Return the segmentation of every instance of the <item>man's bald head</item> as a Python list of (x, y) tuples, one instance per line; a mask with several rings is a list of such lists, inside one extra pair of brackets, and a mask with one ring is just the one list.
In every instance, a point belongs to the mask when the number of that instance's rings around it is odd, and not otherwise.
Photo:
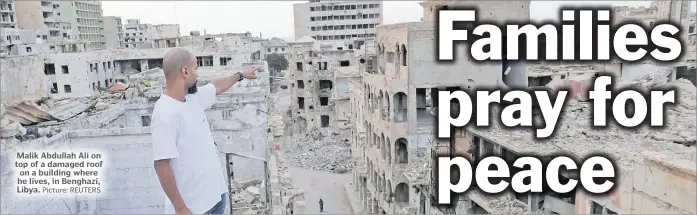
[(172, 77), (177, 74), (181, 72), (183, 67), (187, 65), (189, 62), (194, 61), (195, 57), (192, 53), (185, 49), (181, 48), (174, 48), (169, 51), (165, 54), (163, 61), (163, 69), (166, 77)]

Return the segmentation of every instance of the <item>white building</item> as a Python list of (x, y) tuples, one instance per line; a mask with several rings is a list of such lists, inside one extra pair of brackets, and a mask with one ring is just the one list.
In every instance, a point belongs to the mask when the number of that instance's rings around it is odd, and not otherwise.
[(296, 41), (305, 36), (308, 36), (319, 41), (346, 41), (355, 38), (375, 37), (375, 27), (383, 23), (383, 10), (382, 1), (335, 1), (329, 2), (321, 1), (309, 1), (308, 3), (294, 4), (294, 17), (295, 37)]
[(111, 49), (116, 49), (124, 47), (123, 30), (123, 26), (121, 17), (115, 16), (105, 16), (104, 19), (104, 31), (106, 42), (106, 48)]
[(281, 39), (277, 38), (272, 38), (265, 42), (266, 51), (265, 55), (267, 56), (271, 54), (278, 54), (288, 58), (289, 50), (287, 42)]
[(128, 19), (126, 24), (124, 26), (125, 30), (125, 34), (124, 39), (126, 49), (127, 48), (151, 48), (149, 30), (151, 24), (141, 24), (140, 19)]
[(76, 39), (87, 41), (90, 49), (102, 49), (106, 48), (106, 42), (104, 34), (104, 25), (103, 20), (102, 5), (101, 1), (53, 1), (55, 16), (62, 25), (68, 25), (71, 27), (66, 30), (73, 31), (67, 34), (72, 35), (76, 35)]
[(2, 42), (0, 42), (1, 48), (6, 55), (17, 56), (44, 54), (49, 53), (48, 46), (45, 41), (47, 38), (48, 31), (44, 30), (23, 29), (15, 28), (0, 28), (0, 34), (3, 38)]
[(124, 25), (125, 31), (125, 35), (123, 39), (126, 48), (160, 48), (175, 47), (179, 46), (180, 28), (178, 24), (165, 24), (155, 25), (143, 23), (138, 19), (128, 19), (126, 24)]
[(14, 1), (12, 0), (1, 0), (0, 3), (0, 28), (16, 28), (17, 22), (16, 24), (15, 13), (15, 8)]
[(152, 47), (157, 48), (162, 48), (175, 47), (179, 46), (179, 37), (181, 36), (180, 31), (180, 26), (177, 24), (162, 24), (158, 25), (152, 25), (149, 32), (151, 40)]

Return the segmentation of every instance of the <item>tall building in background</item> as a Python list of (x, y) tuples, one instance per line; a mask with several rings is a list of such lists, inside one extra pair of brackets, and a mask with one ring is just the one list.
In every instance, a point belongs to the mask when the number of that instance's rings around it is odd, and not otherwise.
[(70, 30), (73, 36), (75, 34), (77, 39), (87, 41), (90, 48), (95, 49), (102, 49), (106, 48), (106, 41), (104, 33), (104, 27), (101, 1), (53, 1), (53, 4), (56, 5), (54, 10), (60, 22), (63, 22), (72, 27), (68, 30)]
[(305, 36), (309, 36), (318, 41), (349, 41), (356, 38), (371, 38), (375, 36), (375, 30), (377, 26), (383, 23), (383, 8), (382, 1), (334, 1), (328, 2), (322, 1), (312, 0), (307, 3), (294, 4), (294, 18), (295, 40), (299, 40)]
[(141, 23), (141, 20), (137, 19), (128, 19), (124, 27), (125, 30), (123, 39), (125, 48), (135, 48), (139, 49), (148, 48), (158, 48), (175, 47), (179, 45), (180, 29), (179, 24), (162, 24), (154, 25), (146, 23)]
[(60, 21), (61, 13), (57, 11), (60, 6), (56, 1), (43, 0), (41, 1), (15, 1), (16, 7), (17, 27), (23, 29), (31, 29), (36, 30), (40, 33), (45, 31), (50, 39), (54, 41), (73, 38), (77, 34), (72, 34), (72, 28), (71, 24)]
[(123, 48), (124, 44), (123, 31), (123, 26), (121, 17), (115, 16), (105, 16), (104, 19), (104, 31), (106, 43), (106, 49), (116, 49)]
[(128, 19), (124, 27), (125, 29), (125, 35), (124, 39), (126, 48), (152, 48), (149, 30), (152, 25), (148, 24), (141, 23), (140, 19)]
[(17, 22), (16, 23), (15, 6), (15, 2), (12, 0), (0, 0), (0, 28), (16, 28)]

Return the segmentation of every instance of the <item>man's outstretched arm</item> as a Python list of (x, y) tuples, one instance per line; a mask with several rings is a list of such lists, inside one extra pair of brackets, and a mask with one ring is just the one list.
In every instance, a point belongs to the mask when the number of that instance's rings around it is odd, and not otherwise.
[(216, 89), (216, 95), (222, 94), (222, 93), (226, 91), (230, 88), (241, 79), (240, 74), (241, 74), (244, 79), (256, 79), (256, 71), (262, 70), (264, 66), (256, 66), (248, 68), (247, 68), (241, 71), (241, 72), (225, 78), (215, 80), (211, 82), (215, 87)]

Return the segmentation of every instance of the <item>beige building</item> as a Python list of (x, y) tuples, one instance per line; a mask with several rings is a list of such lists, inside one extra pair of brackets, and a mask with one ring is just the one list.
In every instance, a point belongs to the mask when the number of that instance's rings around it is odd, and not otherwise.
[(54, 4), (54, 1), (45, 0), (41, 1), (16, 1), (17, 23), (19, 28), (26, 29), (35, 29), (48, 31), (48, 39), (52, 42), (56, 42), (63, 39), (74, 39), (76, 34), (72, 34), (72, 25), (67, 22), (63, 22), (58, 18), (61, 17), (61, 12), (58, 12), (59, 4)]
[(307, 3), (294, 4), (294, 19), (295, 39), (298, 40), (306, 36), (308, 36), (318, 41), (349, 41), (358, 38), (374, 37), (376, 27), (383, 23), (383, 8), (382, 1), (310, 1)]

